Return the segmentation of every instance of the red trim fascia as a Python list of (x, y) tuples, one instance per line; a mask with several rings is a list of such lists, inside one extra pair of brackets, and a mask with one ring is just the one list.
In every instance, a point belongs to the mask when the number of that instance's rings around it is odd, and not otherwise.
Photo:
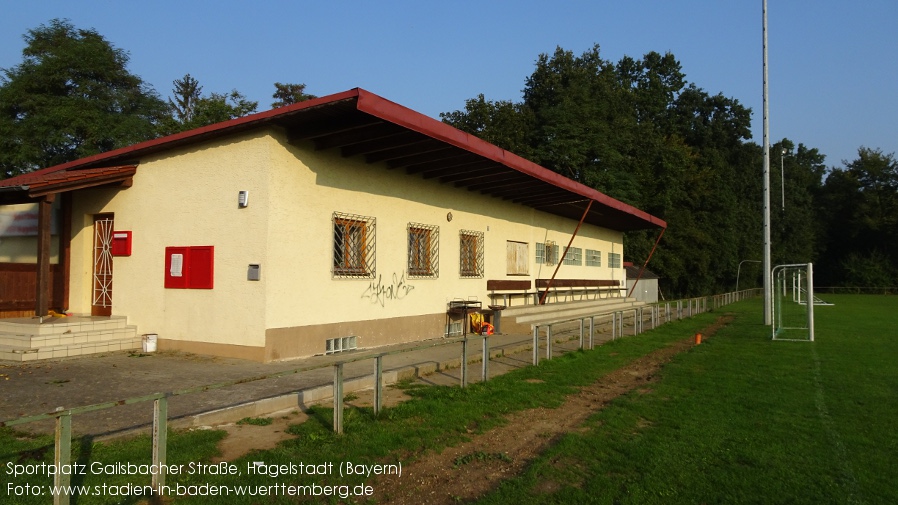
[(612, 198), (594, 189), (574, 181), (472, 135), (461, 131), (449, 125), (362, 89), (358, 89), (359, 96), (357, 108), (361, 111), (451, 145), (461, 148), (499, 163), (532, 177), (579, 195), (585, 198), (639, 218), (658, 227), (667, 228), (666, 222), (639, 209)]

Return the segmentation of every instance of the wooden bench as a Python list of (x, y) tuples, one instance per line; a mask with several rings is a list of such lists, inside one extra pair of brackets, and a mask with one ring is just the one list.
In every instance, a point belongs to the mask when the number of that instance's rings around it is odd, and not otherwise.
[(487, 290), (489, 291), (490, 303), (491, 306), (496, 306), (509, 307), (514, 296), (524, 296), (526, 304), (528, 297), (532, 296), (531, 288), (533, 283), (529, 280), (487, 280)]
[[(550, 284), (549, 293), (555, 302), (559, 301), (559, 296), (563, 296), (566, 302), (569, 296), (571, 301), (580, 300), (620, 297), (621, 282), (617, 280), (595, 279), (556, 279)], [(536, 289), (532, 290), (533, 282), (529, 280), (487, 280), (487, 290), (489, 291), (490, 305), (508, 307), (512, 305), (512, 300), (517, 297), (523, 299), (523, 304), (539, 304), (539, 298), (549, 285), (549, 279), (536, 279), (535, 284)]]
[(561, 295), (566, 297), (570, 296), (571, 301), (589, 299), (592, 294), (594, 299), (620, 297), (621, 282), (618, 280), (596, 279), (554, 279), (551, 283), (550, 288), (550, 279), (536, 279), (536, 287), (540, 296), (548, 287), (550, 295), (554, 295), (555, 301), (558, 301), (558, 296)]

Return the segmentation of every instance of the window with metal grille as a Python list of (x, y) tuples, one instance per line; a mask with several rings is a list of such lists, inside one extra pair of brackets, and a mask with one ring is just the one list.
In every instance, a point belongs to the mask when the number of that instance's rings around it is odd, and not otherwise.
[(460, 276), (466, 278), (481, 278), (484, 274), (484, 236), (483, 232), (464, 230), (460, 230)]
[(339, 213), (334, 212), (333, 217), (334, 243), (333, 256), (333, 276), (340, 278), (373, 278), (375, 274), (375, 218)]
[(585, 260), (586, 262), (586, 266), (590, 266), (601, 267), (602, 264), (601, 259), (601, 251), (586, 249), (586, 256)]
[(408, 223), (408, 276), (414, 278), (437, 278), (439, 271), (439, 226), (414, 223)]
[(620, 253), (608, 253), (608, 262), (609, 268), (621, 268), (621, 257)]
[(582, 249), (580, 248), (570, 247), (566, 252), (563, 262), (564, 265), (573, 265), (578, 266), (582, 265)]
[(559, 248), (553, 241), (546, 241), (545, 243), (541, 242), (536, 243), (535, 253), (536, 251), (535, 262), (538, 264), (554, 265), (558, 262)]

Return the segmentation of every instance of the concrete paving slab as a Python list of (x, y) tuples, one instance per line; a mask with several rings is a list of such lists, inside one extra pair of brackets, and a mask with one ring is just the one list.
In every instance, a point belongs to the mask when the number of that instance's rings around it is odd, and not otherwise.
[[(373, 386), (374, 356), (384, 353), (384, 377), (387, 384), (406, 379), (420, 379), (429, 384), (460, 384), (461, 343), (448, 338), (425, 341), (280, 362), (260, 363), (243, 360), (164, 352), (155, 353), (119, 352), (80, 358), (65, 358), (32, 363), (0, 361), (0, 421), (51, 412), (60, 407), (67, 409), (142, 396), (237, 381), (242, 383), (169, 398), (169, 416), (174, 427), (183, 427), (228, 422), (291, 408), (301, 408), (332, 397), (333, 363), (355, 360), (344, 364), (344, 394)], [(150, 430), (152, 420), (152, 401), (73, 415), (73, 429), (76, 435), (105, 437)], [(518, 367), (531, 365), (532, 335), (490, 336), (490, 376)], [(17, 425), (16, 429), (39, 433), (53, 432), (53, 420)], [(482, 336), (469, 335), (469, 361), (479, 360), (482, 353)], [(469, 364), (469, 383), (481, 380), (481, 364)], [(557, 354), (566, 348), (576, 348), (578, 340), (553, 349)], [(286, 372), (280, 377), (258, 378)]]

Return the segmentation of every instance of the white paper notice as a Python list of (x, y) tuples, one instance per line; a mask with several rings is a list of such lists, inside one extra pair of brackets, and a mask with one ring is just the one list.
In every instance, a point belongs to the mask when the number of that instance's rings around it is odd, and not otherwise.
[(172, 254), (171, 258), (170, 269), (170, 275), (173, 277), (182, 277), (183, 258), (183, 254)]

